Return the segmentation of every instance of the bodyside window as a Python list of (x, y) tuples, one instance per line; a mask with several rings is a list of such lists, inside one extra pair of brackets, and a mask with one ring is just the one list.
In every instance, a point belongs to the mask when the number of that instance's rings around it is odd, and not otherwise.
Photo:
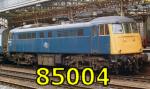
[(83, 29), (79, 29), (78, 32), (78, 36), (83, 36)]
[(44, 38), (44, 32), (40, 32), (40, 38)]
[(48, 32), (48, 38), (51, 38), (52, 36), (52, 32)]
[(32, 38), (36, 38), (36, 33), (32, 33)]

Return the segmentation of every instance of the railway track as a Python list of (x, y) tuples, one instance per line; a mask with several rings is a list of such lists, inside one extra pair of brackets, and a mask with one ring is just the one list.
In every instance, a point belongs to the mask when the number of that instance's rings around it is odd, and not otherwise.
[[(0, 83), (16, 86), (20, 88), (21, 86), (21, 89), (101, 89), (104, 87), (100, 84), (95, 83), (91, 86), (85, 86), (81, 83), (80, 83), (76, 86), (71, 86), (66, 83), (65, 83), (62, 85), (58, 87), (59, 86), (50, 86), (50, 85), (42, 87), (36, 84), (35, 80), (37, 76), (36, 75), (35, 70), (32, 70), (14, 67), (12, 67), (14, 68), (10, 67), (6, 66), (8, 67), (1, 66), (0, 69)], [(137, 86), (133, 84), (135, 83), (139, 84), (138, 83), (142, 84), (140, 83), (149, 84), (150, 82), (150, 77), (146, 76), (144, 78), (141, 76), (111, 76), (111, 78), (110, 85), (106, 88), (123, 89), (150, 89), (150, 86)], [(50, 77), (50, 79), (54, 80), (58, 80), (57, 79)]]
[(113, 76), (112, 79), (119, 79), (131, 81), (141, 82), (150, 83), (150, 76), (149, 75), (145, 76), (141, 75), (129, 76), (121, 76), (117, 75), (119, 76)]
[(150, 48), (147, 48), (143, 50), (145, 53), (149, 53), (150, 52)]
[[(23, 88), (24, 89), (24, 88), (27, 89), (58, 89), (56, 88), (61, 89), (61, 88), (64, 89), (92, 89), (90, 88), (87, 87), (87, 88), (80, 86), (71, 86), (67, 84), (64, 84), (60, 86), (62, 88), (55, 87), (57, 86), (53, 86), (49, 87), (51, 86), (46, 86), (42, 87), (36, 84), (35, 80), (37, 76), (35, 73), (31, 73), (30, 71), (30, 74), (27, 70), (26, 72), (24, 71), (25, 72), (18, 70), (13, 70), (6, 68), (7, 69), (1, 68), (0, 69), (0, 80), (1, 80), (0, 82), (3, 83), (10, 85), (17, 86), (17, 87), (21, 87), (21, 89)], [(25, 81), (26, 81), (26, 83), (22, 83)], [(9, 80), (10, 81), (5, 81), (5, 80)], [(16, 69), (18, 68), (14, 68), (12, 69)], [(49, 79), (53, 79), (55, 78), (51, 78)]]

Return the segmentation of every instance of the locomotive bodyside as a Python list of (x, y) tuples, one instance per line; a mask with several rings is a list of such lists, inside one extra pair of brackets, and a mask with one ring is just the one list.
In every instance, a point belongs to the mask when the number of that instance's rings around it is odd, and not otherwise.
[[(50, 29), (41, 28), (39, 31), (34, 28), (29, 31), (26, 31), (24, 28), (24, 31), (19, 32), (15, 32), (11, 31), (12, 37), (9, 41), (9, 49), (10, 53), (16, 53), (14, 52), (21, 53), (30, 53), (41, 54), (39, 53), (46, 54), (110, 54), (110, 46), (109, 48), (110, 41), (110, 37), (108, 36), (98, 36), (97, 32), (94, 35), (96, 36), (92, 36), (92, 32), (93, 27), (91, 24), (90, 26), (85, 24), (82, 25), (86, 25), (82, 27), (80, 24), (77, 28), (76, 26), (69, 28), (71, 27), (66, 28)], [(95, 31), (99, 30), (97, 29), (95, 29)], [(20, 37), (23, 36), (25, 37)], [(33, 36), (34, 34), (34, 38)], [(25, 35), (27, 36), (24, 36)], [(105, 44), (107, 45), (104, 45)]]

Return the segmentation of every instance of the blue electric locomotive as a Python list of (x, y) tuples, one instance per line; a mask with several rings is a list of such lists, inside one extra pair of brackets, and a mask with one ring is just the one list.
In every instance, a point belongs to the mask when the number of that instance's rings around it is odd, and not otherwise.
[[(35, 27), (29, 25), (13, 29), (9, 32), (9, 36), (7, 50), (5, 46), (6, 51), (7, 55), (9, 55), (11, 61), (13, 61), (19, 64), (27, 63), (28, 64), (35, 64), (53, 66), (57, 64), (59, 64), (80, 68), (87, 67), (87, 66), (97, 70), (105, 66), (105, 67), (119, 69), (122, 65), (119, 64), (125, 62), (129, 67), (129, 62), (134, 64), (130, 66), (133, 70), (134, 68), (140, 65), (132, 66), (136, 64), (135, 61), (143, 61), (142, 59), (143, 55), (141, 54), (142, 52), (142, 46), (140, 34), (138, 32), (134, 24), (134, 20), (126, 17), (118, 16), (109, 16), (107, 17), (103, 17), (97, 18), (89, 22), (78, 23), (68, 24), (57, 25), (53, 26)], [(123, 67), (126, 68), (128, 67)]]

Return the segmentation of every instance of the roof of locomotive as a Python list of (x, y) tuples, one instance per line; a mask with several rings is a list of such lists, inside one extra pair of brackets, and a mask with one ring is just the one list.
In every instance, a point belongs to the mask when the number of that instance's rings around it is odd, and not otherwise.
[(57, 25), (53, 26), (40, 27), (28, 28), (30, 27), (27, 27), (31, 25), (27, 25), (26, 24), (27, 28), (19, 28), (21, 27), (13, 29), (10, 31), (11, 33), (26, 32), (42, 31), (49, 30), (54, 30), (65, 29), (69, 28), (67, 29), (72, 28), (76, 28), (89, 27), (94, 25), (103, 24), (117, 23), (130, 22), (134, 22), (134, 20), (130, 18), (122, 16), (109, 16), (105, 17), (100, 17), (93, 20), (89, 22), (76, 23), (66, 24)]
[(90, 22), (90, 23), (95, 24), (103, 24), (116, 23), (130, 22), (134, 22), (135, 21), (131, 18), (126, 17), (122, 16), (108, 16), (106, 17), (100, 17), (95, 19), (91, 21)]

